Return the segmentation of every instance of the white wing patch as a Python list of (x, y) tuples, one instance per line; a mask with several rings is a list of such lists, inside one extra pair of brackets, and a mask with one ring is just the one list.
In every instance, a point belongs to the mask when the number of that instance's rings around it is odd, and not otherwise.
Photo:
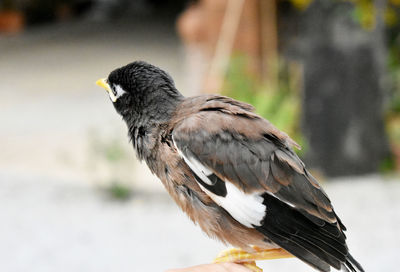
[(202, 165), (199, 161), (191, 157), (186, 157), (178, 148), (174, 141), (174, 144), (178, 152), (178, 153), (184, 160), (196, 175), (202, 179), (206, 184), (211, 185), (212, 185), (212, 183), (207, 176), (211, 175), (212, 173), (212, 171), (206, 167)]
[(210, 192), (204, 188), (202, 188), (216, 203), (222, 207), (235, 219), (239, 222), (247, 227), (251, 228), (255, 226), (261, 226), (261, 225), (266, 213), (266, 207), (263, 203), (263, 198), (258, 194), (247, 194), (240, 190), (233, 184), (229, 182), (226, 182), (227, 193), (226, 197), (218, 196)]
[[(255, 226), (261, 226), (263, 220), (265, 216), (267, 209), (263, 203), (263, 199), (260, 194), (256, 193), (248, 194), (242, 191), (229, 181), (225, 183), (227, 192), (226, 196), (219, 196), (208, 190), (198, 183), (203, 191), (217, 204), (223, 208), (236, 220), (245, 226), (251, 228)], [(175, 146), (179, 154), (184, 160), (193, 172), (205, 183), (209, 185), (213, 185), (209, 178), (207, 176), (213, 174), (212, 170), (202, 164), (196, 158), (185, 156), (181, 150), (176, 145), (174, 139), (173, 141)]]

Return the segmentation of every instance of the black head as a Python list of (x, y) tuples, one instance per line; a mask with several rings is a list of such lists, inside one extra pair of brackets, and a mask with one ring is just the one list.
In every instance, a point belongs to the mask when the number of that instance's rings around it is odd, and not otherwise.
[(118, 113), (122, 115), (127, 122), (137, 122), (142, 119), (150, 121), (161, 121), (171, 114), (175, 107), (184, 98), (175, 87), (173, 80), (166, 72), (157, 67), (142, 61), (136, 61), (123, 67), (116, 69), (110, 73), (107, 79), (97, 81), (97, 84), (105, 88), (108, 92), (111, 100)]

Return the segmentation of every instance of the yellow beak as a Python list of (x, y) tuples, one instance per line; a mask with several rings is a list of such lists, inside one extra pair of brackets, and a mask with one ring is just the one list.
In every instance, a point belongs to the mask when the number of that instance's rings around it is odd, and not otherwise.
[(110, 92), (111, 90), (109, 85), (106, 81), (106, 78), (102, 78), (96, 81), (96, 85), (97, 85), (104, 88), (107, 92)]
[(107, 82), (106, 78), (102, 78), (96, 81), (96, 85), (97, 85), (105, 89), (108, 93), (112, 101), (112, 102), (116, 102), (117, 99), (111, 89), (109, 84)]

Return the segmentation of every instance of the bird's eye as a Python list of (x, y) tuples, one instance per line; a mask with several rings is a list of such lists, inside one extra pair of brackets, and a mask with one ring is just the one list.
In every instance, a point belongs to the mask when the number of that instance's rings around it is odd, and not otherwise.
[(124, 91), (120, 85), (112, 84), (110, 88), (111, 89), (110, 96), (114, 103), (119, 97), (120, 97), (127, 92), (125, 91)]

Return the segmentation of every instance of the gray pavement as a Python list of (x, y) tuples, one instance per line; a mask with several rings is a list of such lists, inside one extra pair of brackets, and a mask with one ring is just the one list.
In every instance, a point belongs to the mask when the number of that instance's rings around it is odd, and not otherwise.
[[(77, 22), (61, 25), (40, 27), (15, 37), (0, 37), (0, 237), (0, 271), (69, 271), (162, 271), (166, 269), (210, 262), (225, 246), (206, 237), (171, 201), (158, 181), (136, 161), (126, 138), (126, 129), (112, 107), (105, 93), (94, 85), (95, 80), (106, 75), (111, 69), (136, 59), (143, 59), (165, 68), (176, 80), (178, 88), (182, 89), (185, 76), (180, 45), (172, 25), (162, 23), (106, 24)], [(367, 271), (399, 271), (400, 241), (400, 182), (398, 177), (373, 176), (345, 178), (324, 184), (339, 214), (348, 228), (348, 242), (353, 254), (365, 267)], [(111, 199), (100, 189), (115, 177), (119, 178), (135, 189), (130, 201), (122, 202)], [(309, 267), (294, 259), (261, 262), (266, 271), (312, 271)], [(105, 157), (101, 144), (93, 147), (94, 139), (117, 143), (116, 149), (126, 150), (123, 161), (116, 164)]]

